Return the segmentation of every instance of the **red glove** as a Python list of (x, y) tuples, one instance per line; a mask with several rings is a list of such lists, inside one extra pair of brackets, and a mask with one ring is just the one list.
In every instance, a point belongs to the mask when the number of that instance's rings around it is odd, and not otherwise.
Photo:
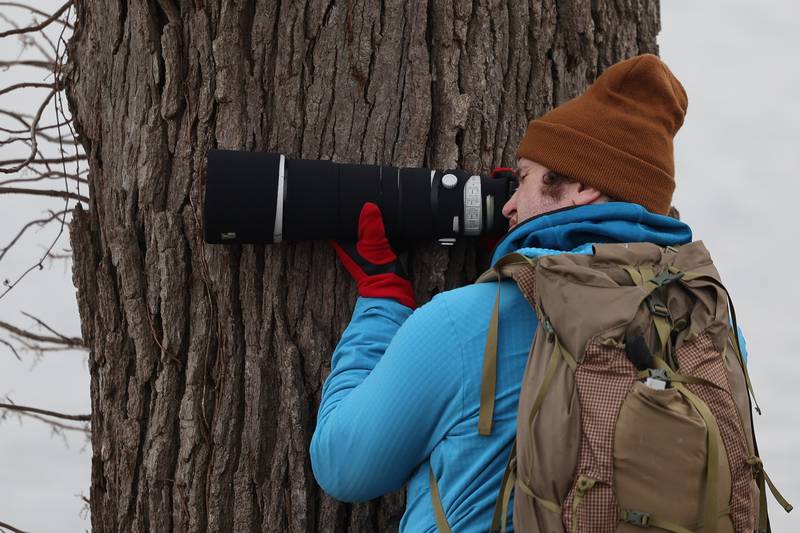
[(405, 273), (385, 234), (385, 229), (380, 210), (376, 204), (368, 202), (364, 204), (359, 217), (357, 243), (330, 241), (343, 265), (356, 281), (359, 295), (364, 297), (389, 298), (413, 309), (417, 307), (410, 281), (405, 277)]

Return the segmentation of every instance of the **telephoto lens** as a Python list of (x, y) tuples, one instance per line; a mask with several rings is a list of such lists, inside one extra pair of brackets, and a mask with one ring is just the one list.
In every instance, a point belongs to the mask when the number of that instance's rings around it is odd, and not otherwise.
[(443, 244), (453, 244), (459, 236), (501, 236), (509, 226), (501, 211), (517, 184), (510, 172), (502, 172), (492, 177), (473, 175), (462, 170), (435, 171), (431, 169), (336, 163), (328, 161), (291, 159), (280, 153), (209, 150), (204, 208), (204, 239), (211, 244), (269, 244), (287, 241), (320, 240), (356, 240), (359, 214), (365, 202), (379, 205), (389, 239), (414, 240), (436, 239)]

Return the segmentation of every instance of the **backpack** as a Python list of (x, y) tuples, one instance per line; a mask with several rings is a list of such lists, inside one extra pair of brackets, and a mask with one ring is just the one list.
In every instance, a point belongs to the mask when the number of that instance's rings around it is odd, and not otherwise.
[[(508, 506), (514, 490), (513, 520), (516, 532), (640, 533), (642, 528), (677, 533), (769, 532), (765, 485), (788, 512), (792, 507), (772, 485), (759, 458), (751, 414), (752, 388), (742, 356), (733, 306), (702, 241), (677, 247), (660, 247), (651, 243), (595, 244), (593, 254), (558, 254), (532, 259), (516, 253), (504, 257), (478, 279), (478, 283), (513, 278), (539, 319), (520, 391), (516, 438), (501, 485), (491, 531), (505, 531)], [(498, 290), (484, 355), (479, 426), (480, 434), (491, 434), (494, 399), (499, 299)], [(430, 479), (435, 514), (440, 531), (449, 532), (434, 475)]]

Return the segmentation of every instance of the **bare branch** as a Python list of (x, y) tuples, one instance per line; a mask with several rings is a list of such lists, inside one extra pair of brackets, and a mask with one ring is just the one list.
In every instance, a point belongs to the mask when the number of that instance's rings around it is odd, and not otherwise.
[(29, 33), (39, 31), (58, 19), (70, 6), (72, 4), (72, 0), (68, 0), (64, 5), (46, 19), (40, 23), (29, 27), (9, 30), (0, 33), (0, 38), (6, 37), (11, 35)]
[(50, 71), (52, 71), (55, 66), (55, 62), (50, 61), (32, 60), (14, 60), (12, 61), (0, 61), (0, 68), (7, 68), (15, 66), (26, 66), (40, 68)]
[(27, 82), (25, 83), (21, 83), (15, 84), (0, 90), (0, 95), (1, 95), (23, 88), (48, 88), (55, 89), (57, 84), (51, 83), (43, 83)]
[(10, 411), (16, 411), (30, 413), (34, 413), (62, 419), (78, 421), (91, 421), (91, 415), (72, 415), (26, 406), (22, 406), (11, 403), (0, 403), (0, 408), (9, 410)]
[[(14, 334), (16, 339), (27, 348), (33, 351), (60, 351), (72, 349), (86, 349), (83, 339), (78, 337), (63, 337), (59, 335), (55, 337), (37, 334), (17, 327), (0, 320), (0, 327)], [(60, 345), (56, 347), (42, 347), (29, 344), (22, 340), (23, 338), (38, 342), (50, 343)], [(9, 343), (2, 341), (10, 347)], [(19, 356), (15, 350), (15, 355)]]
[(40, 106), (31, 124), (30, 132), (31, 144), (31, 151), (27, 159), (18, 165), (11, 168), (0, 168), (0, 172), (5, 173), (14, 173), (25, 167), (28, 164), (34, 159), (37, 153), (37, 146), (36, 127), (41, 117), (43, 112), (50, 100), (56, 93), (56, 89), (52, 89)]
[[(64, 342), (71, 344), (77, 344), (84, 347), (83, 339), (78, 337), (69, 337), (57, 331), (48, 325), (40, 319), (28, 313), (21, 311), (22, 314), (38, 323), (40, 326), (53, 334)], [(53, 340), (48, 342), (54, 342)]]
[[(22, 43), (22, 47), (20, 51), (20, 57), (26, 48), (33, 47), (40, 51), (41, 53), (47, 60), (54, 61), (54, 57), (46, 50), (43, 47), (37, 40), (30, 35), (20, 35), (19, 37)], [(14, 20), (5, 15), (0, 12), (0, 19), (4, 20), (11, 26), (16, 29), (19, 29), (19, 25), (16, 24)], [(40, 37), (44, 39), (51, 47), (54, 53), (56, 52), (56, 48), (54, 44), (43, 30), (40, 30)]]
[(13, 533), (28, 533), (28, 532), (21, 530), (1, 521), (0, 522), (0, 528), (2, 528), (7, 529)]
[[(0, 113), (11, 117), (21, 122), (26, 128), (22, 130), (13, 130), (2, 127), (0, 127), (0, 131), (10, 134), (21, 134), (28, 133), (30, 128), (29, 123), (24, 120), (26, 118), (32, 118), (32, 116), (21, 113), (17, 113), (2, 109), (0, 109)], [(37, 127), (38, 132), (57, 128), (61, 126), (65, 126), (68, 121), (47, 126)]]
[(15, 356), (19, 361), (22, 361), (22, 359), (12, 344), (7, 341), (0, 339), (0, 343), (4, 344), (9, 347)]
[(51, 215), (49, 218), (30, 221), (24, 226), (5, 248), (0, 248), (0, 261), (8, 252), (24, 234), (28, 229), (34, 225), (38, 225), (43, 226), (63, 215), (71, 213), (71, 209), (57, 212), (50, 211)]
[(27, 413), (23, 412), (18, 415), (35, 419), (45, 423), (56, 429), (81, 432), (87, 434), (91, 434), (90, 428), (86, 426), (76, 426), (67, 424), (53, 420), (48, 419), (42, 416), (32, 413)]
[(25, 350), (35, 353), (37, 356), (41, 356), (47, 353), (79, 350), (88, 351), (88, 347), (78, 346), (74, 347), (64, 346), (54, 346), (48, 347), (29, 342), (17, 337), (13, 337), (15, 341), (16, 341), (23, 346)]
[[(86, 178), (82, 178), (77, 175), (66, 175), (58, 171), (51, 171), (47, 172), (39, 173), (38, 177), (12, 179), (0, 181), (0, 186), (4, 186), (19, 183), (29, 183), (52, 179), (58, 179), (65, 178), (79, 183), (88, 184), (88, 180)], [(32, 167), (31, 170), (35, 170)]]
[[(39, 124), (43, 111), (55, 94), (54, 105), (57, 121), (63, 119), (70, 130), (73, 141), (78, 141), (61, 104), (61, 89), (59, 81), (62, 77), (62, 69), (66, 58), (64, 33), (68, 25), (62, 24), (55, 51), (55, 60), (51, 62), (16, 61), (0, 62), (0, 66), (23, 65), (45, 67), (54, 75), (55, 86), (48, 94), (29, 124), (24, 115), (14, 112), (0, 111), (18, 121), (28, 128), (30, 140), (30, 153), (25, 160), (0, 161), (0, 172), (9, 174), (37, 164), (42, 164), (52, 173), (50, 163), (61, 164), (64, 177), (64, 191), (43, 190), (0, 187), (0, 194), (14, 194), (18, 193), (59, 197), (65, 199), (64, 211), (68, 208), (71, 198), (80, 202), (88, 202), (88, 198), (80, 194), (80, 182), (77, 180), (77, 194), (70, 191), (68, 174), (66, 166), (67, 162), (75, 162), (77, 177), (81, 174), (79, 162), (86, 159), (86, 155), (77, 153), (72, 156), (66, 156), (60, 125), (56, 125), (60, 157), (50, 160), (39, 151), (37, 136), (40, 129)], [(53, 249), (64, 232), (65, 222), (63, 218), (58, 233), (40, 259), (21, 274), (12, 282), (8, 279), (4, 280), (5, 290), (0, 293), (1, 300), (35, 269), (42, 270)], [(72, 0), (66, 2), (58, 12), (41, 24), (26, 29), (30, 31), (39, 31), (58, 18), (62, 13), (66, 12), (65, 20), (69, 20), (73, 3)], [(7, 35), (21, 32), (6, 32), (1, 35)], [(45, 349), (37, 346), (41, 352)]]
[[(15, 2), (0, 2), (0, 7), (14, 7), (22, 9), (26, 9), (32, 13), (45, 17), (51, 16), (51, 13), (44, 12), (26, 4), (19, 3)], [(60, 19), (55, 21), (65, 26), (70, 29), (73, 29), (73, 26), (66, 20), (62, 20)]]
[[(9, 137), (6, 141), (2, 141), (2, 144), (9, 144), (13, 142), (18, 142), (22, 141), (28, 143), (31, 141), (28, 137)], [(37, 128), (36, 134), (41, 137), (48, 141), (56, 143), (59, 141), (55, 136), (50, 136), (41, 132), (41, 129)], [(65, 144), (71, 146), (81, 147), (80, 143), (76, 140), (68, 140), (62, 140), (60, 144)], [(62, 152), (62, 156), (66, 154), (66, 152)]]
[(89, 198), (68, 191), (31, 189), (7, 187), (0, 187), (0, 194), (26, 194), (38, 196), (47, 196), (68, 199), (73, 199), (80, 202), (89, 203)]
[[(84, 154), (80, 154), (71, 156), (58, 158), (46, 158), (34, 159), (29, 162), (31, 164), (41, 164), (45, 165), (66, 163), (86, 160), (87, 156)], [(0, 161), (0, 165), (17, 164), (26, 161), (23, 159), (13, 159), (9, 160)]]

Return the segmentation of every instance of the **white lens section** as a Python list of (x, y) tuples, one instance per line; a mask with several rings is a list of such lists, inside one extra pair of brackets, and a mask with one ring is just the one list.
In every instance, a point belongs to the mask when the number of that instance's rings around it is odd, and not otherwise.
[(480, 235), (482, 224), (482, 209), (481, 180), (480, 176), (471, 176), (467, 181), (464, 187), (464, 211), (463, 224), (465, 236), (476, 236)]
[(280, 155), (278, 174), (278, 180), (276, 206), (273, 239), (273, 243), (278, 243), (282, 242), (282, 232), (283, 210), (285, 191), (285, 155)]

